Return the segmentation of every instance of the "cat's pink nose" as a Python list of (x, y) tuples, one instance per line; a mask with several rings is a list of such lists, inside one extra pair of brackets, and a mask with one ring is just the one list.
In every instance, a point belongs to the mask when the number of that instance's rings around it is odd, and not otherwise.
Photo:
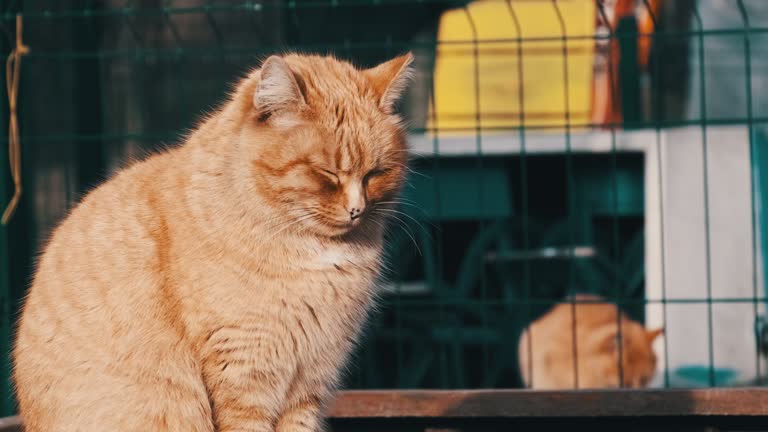
[(362, 208), (351, 208), (349, 211), (350, 216), (351, 220), (355, 220), (362, 216), (363, 210)]
[(345, 191), (346, 199), (344, 205), (350, 216), (350, 223), (360, 218), (365, 213), (366, 203), (365, 192), (360, 182), (351, 182), (346, 186)]

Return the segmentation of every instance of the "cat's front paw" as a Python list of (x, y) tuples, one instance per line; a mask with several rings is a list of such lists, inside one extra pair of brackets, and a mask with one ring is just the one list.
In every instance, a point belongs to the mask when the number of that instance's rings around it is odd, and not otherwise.
[(246, 426), (241, 427), (227, 428), (220, 428), (216, 430), (219, 432), (275, 432), (274, 426), (268, 423), (262, 424), (250, 424)]
[(311, 409), (294, 409), (286, 412), (279, 420), (276, 427), (276, 432), (323, 432), (325, 429), (317, 410)]
[(219, 420), (216, 430), (218, 432), (275, 432), (274, 418), (251, 418), (244, 416), (233, 415), (229, 412), (223, 421)]

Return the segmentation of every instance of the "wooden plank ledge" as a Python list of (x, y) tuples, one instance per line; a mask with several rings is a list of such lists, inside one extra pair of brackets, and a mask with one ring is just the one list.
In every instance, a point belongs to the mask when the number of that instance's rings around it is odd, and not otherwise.
[[(768, 418), (768, 388), (729, 388), (725, 389), (662, 390), (611, 390), (548, 392), (517, 390), (457, 390), (349, 391), (340, 392), (332, 407), (330, 414), (331, 419), (344, 420), (383, 419), (423, 419), (427, 420), (492, 419), (596, 418), (667, 417), (673, 418), (717, 417)], [(0, 432), (17, 432), (21, 431), (18, 417), (0, 418)]]
[(728, 389), (653, 390), (537, 391), (515, 390), (459, 390), (349, 391), (341, 392), (331, 409), (331, 417), (340, 419), (383, 418), (501, 418), (606, 417), (649, 417), (743, 416), (750, 417), (768, 417), (768, 388), (726, 388)]
[(20, 418), (17, 416), (12, 416), (10, 417), (0, 418), (0, 432), (15, 432), (20, 431)]

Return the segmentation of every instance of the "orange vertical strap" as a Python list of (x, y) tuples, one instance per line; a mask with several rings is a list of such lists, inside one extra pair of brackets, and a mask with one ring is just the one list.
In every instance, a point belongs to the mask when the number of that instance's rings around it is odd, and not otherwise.
[[(611, 65), (613, 77), (612, 80), (613, 87), (611, 92), (612, 122), (617, 124), (623, 122), (623, 113), (620, 92), (620, 85), (622, 78), (619, 70), (620, 56), (620, 40), (616, 38), (611, 41)], [(635, 15), (636, 9), (636, 4), (635, 0), (618, 0), (615, 6), (615, 12), (611, 26), (615, 31), (618, 26), (620, 20), (626, 17)]]
[[(593, 89), (593, 105), (592, 121), (596, 126), (617, 125), (622, 122), (623, 116), (618, 96), (620, 79), (619, 74), (619, 41), (614, 38), (608, 42), (607, 47), (608, 52), (597, 54), (603, 56), (604, 66), (594, 78)], [(616, 0), (610, 14), (604, 17), (607, 22), (601, 23), (613, 32), (621, 18), (635, 13), (636, 0)], [(601, 15), (597, 22), (603, 21)]]
[(626, 16), (630, 16), (635, 14), (636, 3), (635, 0), (618, 0), (615, 5), (614, 22), (613, 24), (615, 29), (615, 25), (618, 21), (620, 19)]
[(13, 215), (18, 206), (22, 194), (21, 175), (21, 151), (19, 139), (19, 131), (17, 115), (17, 99), (19, 84), (21, 57), (29, 52), (29, 47), (23, 44), (22, 31), (22, 17), (20, 14), (16, 16), (16, 43), (15, 47), (11, 52), (6, 63), (6, 84), (10, 111), (9, 130), (8, 134), (10, 171), (14, 184), (14, 194), (11, 200), (7, 206), (2, 216), (2, 224), (6, 225)]
[(654, 26), (654, 21), (658, 19), (659, 5), (659, 1), (655, 0), (648, 0), (643, 11), (638, 18), (638, 29), (639, 33), (638, 50), (639, 55), (638, 64), (643, 68), (647, 68), (649, 63), (650, 53), (652, 47), (653, 35), (656, 30)]

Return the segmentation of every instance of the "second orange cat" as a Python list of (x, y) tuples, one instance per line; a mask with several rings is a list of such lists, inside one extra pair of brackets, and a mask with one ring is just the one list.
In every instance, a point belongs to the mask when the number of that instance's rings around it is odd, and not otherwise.
[(528, 387), (545, 390), (587, 388), (645, 387), (656, 372), (657, 359), (652, 347), (653, 341), (663, 333), (662, 329), (647, 330), (639, 323), (631, 319), (624, 313), (620, 314), (617, 306), (598, 296), (588, 295), (575, 295), (573, 303), (560, 303), (529, 326), (523, 334), (519, 343), (519, 362), (524, 382)]

